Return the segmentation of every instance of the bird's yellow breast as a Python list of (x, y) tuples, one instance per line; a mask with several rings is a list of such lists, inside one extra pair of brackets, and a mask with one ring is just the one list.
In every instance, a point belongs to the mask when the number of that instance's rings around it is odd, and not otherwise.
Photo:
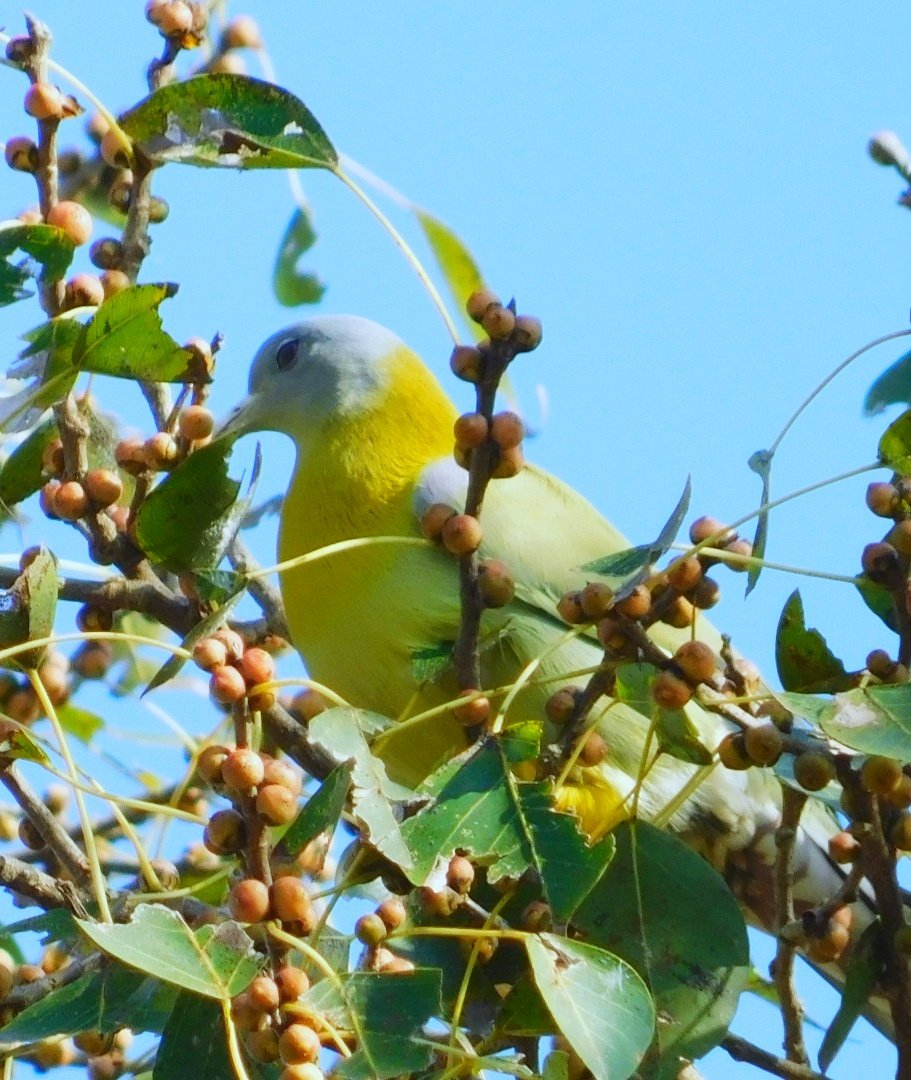
[[(416, 480), (426, 464), (451, 451), (454, 408), (432, 376), (409, 350), (400, 349), (389, 358), (389, 382), (373, 406), (345, 416), (336, 416), (298, 438), (300, 455), (282, 512), (278, 556), (283, 561), (342, 540), (363, 537), (420, 535), (412, 503)], [(454, 563), (434, 548), (379, 544), (329, 556), (284, 573), (282, 587), (292, 637), (312, 676), (353, 702), (394, 716), (405, 706), (414, 686), (411, 671), (411, 650), (425, 646), (437, 630), (426, 610), (427, 598), (443, 594), (457, 598)]]

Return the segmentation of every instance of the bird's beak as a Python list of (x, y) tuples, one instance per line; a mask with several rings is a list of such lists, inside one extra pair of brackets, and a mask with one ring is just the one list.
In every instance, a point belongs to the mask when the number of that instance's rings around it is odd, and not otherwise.
[(250, 395), (243, 399), (227, 414), (220, 420), (213, 434), (213, 440), (229, 439), (233, 440), (253, 429), (253, 399)]

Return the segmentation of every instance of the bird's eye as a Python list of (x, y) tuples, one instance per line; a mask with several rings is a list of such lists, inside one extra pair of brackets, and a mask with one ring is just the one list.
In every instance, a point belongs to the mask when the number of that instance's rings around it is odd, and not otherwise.
[(275, 358), (278, 369), (282, 371), (287, 370), (293, 366), (297, 359), (300, 343), (299, 338), (288, 338), (279, 345), (275, 353)]

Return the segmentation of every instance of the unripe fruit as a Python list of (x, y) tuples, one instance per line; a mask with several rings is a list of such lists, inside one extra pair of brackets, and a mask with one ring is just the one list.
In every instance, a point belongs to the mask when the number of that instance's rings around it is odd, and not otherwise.
[(444, 523), (441, 535), (442, 544), (451, 554), (459, 556), (473, 552), (480, 546), (482, 539), (482, 532), (480, 524), (477, 518), (467, 514), (457, 514)]
[(156, 24), (163, 35), (168, 36), (182, 35), (190, 30), (193, 25), (193, 12), (189, 5), (180, 0), (170, 0), (170, 2), (163, 4), (157, 13)]
[(889, 840), (895, 848), (901, 851), (911, 851), (911, 814), (905, 813), (900, 813), (891, 827), (889, 833)]
[(91, 246), (89, 253), (89, 258), (93, 265), (102, 270), (116, 269), (121, 266), (123, 258), (123, 244), (118, 240), (111, 237), (105, 237), (94, 242)]
[(368, 946), (375, 946), (385, 939), (388, 931), (384, 922), (375, 912), (361, 916), (355, 923), (354, 932), (356, 938), (362, 943)]
[[(725, 551), (731, 555), (741, 556), (748, 558), (752, 556), (753, 552), (752, 544), (746, 539), (736, 538), (725, 545)], [(738, 559), (729, 560), (723, 560), (730, 569), (735, 572), (746, 572), (749, 568), (749, 564), (745, 561)]]
[(832, 835), (828, 842), (828, 854), (836, 863), (845, 864), (853, 862), (860, 851), (860, 842), (847, 831), (842, 830)]
[(694, 640), (685, 643), (678, 649), (674, 656), (674, 662), (688, 680), (694, 683), (710, 682), (717, 670), (717, 659), (713, 650), (704, 642)]
[(57, 491), (60, 486), (60, 482), (55, 479), (47, 482), (42, 487), (39, 494), (39, 505), (43, 513), (50, 519), (57, 519), (57, 515), (54, 505), (54, 499)]
[(903, 775), (897, 786), (883, 797), (885, 802), (891, 807), (900, 810), (908, 809), (911, 805), (911, 778), (907, 775)]
[(166, 470), (176, 463), (179, 457), (179, 448), (173, 436), (166, 432), (158, 432), (145, 442), (143, 451), (146, 461), (150, 468), (157, 470)]
[(243, 677), (237, 669), (226, 665), (213, 669), (208, 690), (211, 696), (218, 704), (229, 705), (234, 704), (242, 699), (246, 693), (246, 685)]
[(72, 201), (60, 201), (48, 211), (46, 220), (48, 224), (62, 229), (74, 245), (80, 246), (86, 243), (91, 237), (93, 226), (92, 218), (88, 211), (80, 204)]
[(651, 608), (652, 598), (650, 590), (644, 584), (636, 585), (628, 595), (616, 601), (614, 607), (614, 612), (632, 620), (638, 620), (647, 614)]
[(248, 748), (240, 747), (230, 752), (222, 765), (222, 776), (225, 783), (234, 790), (244, 792), (252, 789), (262, 782), (264, 774), (264, 764), (261, 756), (255, 751)]
[(435, 542), (441, 539), (443, 527), (449, 519), (457, 515), (457, 510), (445, 503), (434, 503), (425, 510), (420, 520), (420, 528), (424, 537)]
[(608, 754), (608, 745), (598, 731), (591, 731), (585, 736), (578, 759), (584, 767), (594, 767), (600, 764)]
[(567, 623), (574, 625), (582, 623), (586, 621), (581, 605), (580, 596), (580, 592), (568, 592), (561, 597), (557, 604), (557, 612)]
[(500, 304), (499, 296), (487, 289), (481, 289), (471, 293), (466, 302), (466, 311), (470, 318), (477, 323), (481, 323), (489, 307)]
[(703, 579), (703, 568), (700, 559), (696, 556), (689, 556), (671, 563), (666, 572), (669, 584), (680, 593), (687, 593), (697, 585)]
[(744, 734), (744, 747), (749, 758), (757, 765), (766, 766), (774, 764), (780, 757), (783, 751), (783, 738), (781, 733), (774, 724), (768, 723), (745, 729)]
[(515, 327), (515, 314), (508, 308), (499, 304), (491, 304), (484, 313), (480, 321), (481, 325), (492, 341), (506, 340), (512, 333)]
[(310, 980), (304, 971), (291, 965), (286, 965), (275, 972), (274, 980), (279, 994), (280, 1003), (288, 1003), (296, 1000), (309, 989)]
[(692, 698), (693, 689), (687, 681), (679, 677), (669, 670), (659, 672), (652, 685), (652, 697), (661, 708), (670, 709), (680, 709)]
[(743, 736), (739, 733), (729, 733), (722, 739), (717, 748), (720, 762), (725, 768), (736, 771), (743, 771), (751, 767), (752, 763), (746, 752)]
[(325, 1075), (317, 1065), (308, 1062), (300, 1064), (287, 1064), (279, 1075), (278, 1080), (325, 1080)]
[(154, 196), (149, 199), (149, 220), (151, 224), (155, 224), (160, 223), (166, 220), (169, 214), (169, 205), (166, 200)]
[(231, 809), (219, 810), (211, 817), (204, 830), (203, 841), (208, 851), (220, 856), (233, 854), (241, 850), (245, 846), (247, 836), (246, 827), (243, 817), (236, 811)]
[(387, 930), (391, 932), (399, 928), (405, 923), (407, 914), (404, 902), (398, 896), (393, 896), (382, 902), (376, 909), (376, 913), (382, 921)]
[(537, 317), (526, 315), (516, 316), (513, 338), (516, 345), (521, 352), (531, 351), (538, 347), (542, 339), (543, 333), (541, 321)]
[(872, 755), (865, 760), (860, 771), (861, 783), (867, 791), (875, 795), (885, 796), (892, 792), (899, 784), (904, 774), (900, 762), (888, 757), (876, 755)]
[(454, 439), (457, 447), (463, 450), (471, 450), (481, 445), (486, 439), (488, 435), (488, 422), (485, 416), (478, 412), (464, 413), (456, 419), (453, 428)]
[(95, 606), (87, 603), (77, 610), (75, 621), (78, 629), (83, 632), (110, 631), (113, 626), (113, 615), (112, 610)]
[(271, 886), (271, 900), (273, 916), (284, 922), (309, 922), (313, 917), (313, 908), (306, 886), (299, 878), (288, 876), (278, 878)]
[(213, 433), (215, 421), (212, 412), (206, 407), (199, 405), (191, 405), (183, 410), (179, 416), (178, 427), (180, 434), (189, 441), (196, 441), (208, 438)]
[(318, 1060), (321, 1048), (320, 1038), (312, 1028), (300, 1023), (293, 1023), (282, 1032), (279, 1038), (279, 1050), (282, 1062), (288, 1064), (314, 1063)]
[(100, 278), (105, 297), (107, 298), (121, 292), (130, 287), (132, 283), (129, 277), (124, 271), (117, 269), (111, 269), (103, 272)]
[(260, 975), (253, 979), (246, 992), (252, 1005), (263, 1012), (271, 1012), (278, 1008), (280, 1001), (280, 997), (278, 987), (274, 979), (266, 975)]
[(224, 31), (222, 37), (222, 49), (248, 48), (255, 49), (261, 48), (263, 43), (258, 24), (250, 15), (240, 15), (231, 19)]
[(515, 412), (505, 411), (493, 416), (490, 428), (490, 435), (501, 449), (506, 450), (519, 446), (524, 438), (525, 432), (523, 421)]
[(836, 772), (834, 763), (828, 755), (818, 751), (804, 751), (794, 759), (794, 776), (797, 782), (805, 789), (809, 791), (817, 791), (822, 789), (835, 779)]
[(112, 1034), (95, 1029), (78, 1032), (73, 1038), (73, 1042), (76, 1048), (90, 1057), (98, 1057), (111, 1049), (112, 1043)]
[(897, 662), (893, 660), (889, 653), (882, 649), (877, 649), (870, 652), (866, 659), (866, 666), (871, 675), (881, 679), (886, 679), (892, 674)]
[(515, 582), (507, 565), (503, 561), (496, 559), (485, 559), (478, 564), (478, 585), (482, 601), (487, 608), (500, 608), (507, 605), (513, 600), (515, 593)]
[(531, 901), (523, 911), (520, 917), (520, 927), (528, 933), (539, 933), (549, 931), (553, 924), (553, 917), (550, 905), (542, 901)]
[(232, 916), (240, 922), (249, 923), (256, 923), (261, 922), (268, 918), (270, 910), (270, 892), (265, 883), (255, 878), (245, 878), (234, 885), (229, 894), (228, 906)]
[(579, 595), (579, 601), (581, 609), (586, 618), (593, 621), (601, 619), (610, 611), (613, 605), (614, 593), (609, 586), (601, 582), (589, 582), (583, 589)]
[(911, 555), (911, 519), (906, 519), (897, 522), (889, 532), (887, 537), (887, 541), (892, 544), (900, 554), (906, 556)]
[(32, 139), (25, 136), (15, 136), (6, 141), (4, 154), (7, 165), (14, 170), (32, 173), (38, 168), (38, 148)]
[(214, 632), (212, 637), (223, 644), (226, 647), (228, 663), (235, 664), (239, 662), (244, 653), (245, 645), (242, 637), (235, 631), (224, 625)]
[(489, 699), (485, 696), (478, 696), (476, 690), (467, 689), (462, 691), (460, 696), (472, 699), (453, 707), (452, 711), (455, 718), (459, 723), (467, 727), (472, 727), (486, 722), (489, 717), (491, 708)]
[(279, 1060), (278, 1033), (273, 1027), (265, 1027), (261, 1029), (245, 1032), (244, 1045), (248, 1053), (253, 1060), (263, 1064), (269, 1064)]
[(507, 449), (500, 450), (495, 464), (491, 470), (490, 475), (491, 479), (511, 479), (524, 469), (524, 455), (520, 445)]
[(127, 438), (120, 441), (115, 448), (114, 454), (117, 465), (130, 475), (136, 476), (146, 471), (147, 465), (144, 450), (144, 444), (142, 440), (135, 438)]
[(683, 596), (676, 596), (667, 607), (661, 617), (661, 621), (677, 629), (685, 629), (692, 625), (695, 615), (695, 610), (693, 604)]
[(722, 546), (728, 541), (733, 539), (734, 535), (723, 522), (713, 517), (703, 516), (692, 523), (689, 532), (690, 541), (694, 544), (698, 544), (710, 539), (714, 541), (711, 546)]
[(129, 141), (127, 138), (127, 147), (124, 143), (125, 135), (119, 133), (110, 127), (103, 135), (100, 142), (100, 153), (103, 160), (110, 166), (121, 169), (128, 168), (131, 163), (131, 154), (128, 150)]
[(877, 131), (870, 139), (867, 148), (872, 161), (884, 166), (895, 166), (904, 167), (908, 161), (908, 154), (902, 142), (895, 132), (887, 130)]
[(239, 56), (234, 52), (224, 52), (217, 56), (209, 63), (208, 68), (209, 73), (225, 73), (239, 75), (243, 75), (247, 73), (247, 66), (243, 58)]
[(273, 758), (265, 762), (263, 783), (282, 786), (292, 793), (295, 797), (301, 794), (302, 784), (300, 773), (287, 761)]
[(892, 518), (898, 501), (898, 492), (893, 484), (886, 482), (874, 482), (869, 484), (866, 493), (866, 503), (871, 512), (880, 517), (887, 518)]
[(297, 796), (286, 787), (279, 784), (264, 784), (258, 788), (256, 799), (256, 809), (258, 814), (271, 825), (280, 825), (290, 823), (297, 815)]
[(225, 665), (227, 661), (227, 650), (223, 642), (213, 637), (208, 637), (201, 640), (194, 645), (192, 652), (193, 660), (202, 671), (210, 672)]
[(275, 662), (272, 656), (262, 648), (252, 647), (245, 650), (237, 664), (238, 669), (244, 678), (248, 688), (268, 682), (275, 676)]
[(562, 725), (567, 723), (571, 720), (576, 708), (578, 690), (575, 691), (571, 688), (565, 687), (558, 690), (549, 697), (545, 705), (545, 711), (548, 718), (551, 722)]
[(831, 920), (824, 936), (813, 939), (808, 943), (807, 950), (809, 957), (819, 963), (828, 963), (838, 959), (850, 943), (850, 931), (839, 922)]
[(145, 17), (152, 24), (157, 26), (163, 9), (171, 0), (148, 0), (145, 9)]
[(481, 353), (476, 347), (472, 346), (457, 345), (453, 350), (450, 360), (450, 368), (454, 375), (465, 382), (476, 383), (480, 380), (481, 364)]
[(704, 577), (700, 583), (691, 590), (688, 597), (695, 607), (701, 610), (707, 610), (715, 606), (720, 598), (720, 587), (714, 579)]
[(86, 273), (76, 275), (67, 282), (64, 289), (63, 310), (70, 310), (83, 307), (97, 307), (104, 301), (104, 289), (98, 276)]
[(22, 818), (19, 823), (18, 828), (18, 837), (21, 843), (28, 849), (32, 851), (41, 851), (45, 846), (45, 841), (30, 820), (26, 818)]
[(294, 717), (306, 724), (320, 713), (325, 711), (329, 708), (329, 704), (323, 696), (313, 689), (307, 689), (296, 694), (289, 704), (289, 710)]
[(472, 887), (475, 877), (475, 869), (471, 862), (462, 855), (454, 855), (448, 864), (446, 879), (447, 885), (455, 892), (461, 895), (467, 895)]
[(231, 752), (229, 748), (218, 744), (211, 744), (202, 749), (197, 759), (197, 771), (202, 779), (211, 784), (223, 784), (222, 767), (224, 762)]
[(85, 475), (83, 482), (84, 489), (91, 503), (95, 506), (101, 508), (107, 507), (117, 503), (123, 492), (123, 485), (119, 476), (111, 470), (100, 468), (89, 470)]
[(64, 116), (64, 97), (60, 90), (51, 84), (43, 82), (36, 82), (31, 85), (26, 93), (24, 100), (24, 110), (30, 115), (39, 120), (60, 119)]
[(85, 679), (99, 679), (104, 677), (107, 673), (113, 660), (113, 650), (109, 641), (90, 641), (84, 643), (73, 655), (71, 663), (72, 668), (75, 673)]
[(892, 545), (884, 542), (877, 542), (866, 545), (863, 552), (861, 562), (863, 571), (873, 582), (889, 587), (896, 587), (902, 581), (902, 572), (898, 553)]
[(75, 521), (85, 515), (89, 508), (89, 499), (82, 484), (77, 481), (66, 481), (57, 487), (53, 496), (53, 509), (56, 516), (65, 521)]

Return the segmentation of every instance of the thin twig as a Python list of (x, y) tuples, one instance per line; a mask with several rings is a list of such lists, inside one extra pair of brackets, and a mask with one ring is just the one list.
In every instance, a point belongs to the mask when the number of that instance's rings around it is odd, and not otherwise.
[[(808, 795), (782, 783), (782, 818), (775, 835), (777, 854), (775, 878), (776, 928), (779, 931), (795, 919), (793, 892), (795, 851), (800, 819)], [(784, 1029), (783, 1045), (789, 1061), (802, 1065), (810, 1064), (803, 1037), (803, 1006), (798, 997), (794, 977), (796, 945), (779, 934), (773, 970), (773, 977), (778, 996)]]
[(70, 881), (58, 879), (24, 861), (11, 856), (0, 856), (0, 886), (30, 900), (45, 910), (64, 907), (83, 917), (87, 912), (74, 886)]
[(805, 1065), (783, 1059), (763, 1049), (736, 1035), (727, 1034), (720, 1044), (734, 1060), (746, 1062), (784, 1080), (827, 1080), (822, 1074)]

